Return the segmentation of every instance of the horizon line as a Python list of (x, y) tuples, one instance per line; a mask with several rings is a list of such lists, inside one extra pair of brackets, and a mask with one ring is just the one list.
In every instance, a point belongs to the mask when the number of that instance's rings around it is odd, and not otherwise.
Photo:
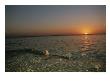
[(81, 35), (106, 35), (106, 33), (98, 33), (94, 34), (59, 34), (47, 35), (26, 35), (28, 36), (24, 35), (20, 35), (10, 36), (5, 35), (5, 38), (13, 38), (26, 37), (37, 37), (50, 36), (74, 36), (78, 35), (76, 36)]

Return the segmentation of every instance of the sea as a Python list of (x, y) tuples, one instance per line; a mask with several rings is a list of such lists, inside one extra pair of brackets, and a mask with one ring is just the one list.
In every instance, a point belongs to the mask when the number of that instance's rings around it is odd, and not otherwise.
[[(23, 37), (5, 38), (5, 71), (8, 72), (106, 72), (106, 35), (104, 34), (100, 34), (96, 35), (80, 35), (62, 36), (48, 36), (30, 37)], [(45, 51), (46, 49), (49, 53), (48, 57), (45, 56)]]

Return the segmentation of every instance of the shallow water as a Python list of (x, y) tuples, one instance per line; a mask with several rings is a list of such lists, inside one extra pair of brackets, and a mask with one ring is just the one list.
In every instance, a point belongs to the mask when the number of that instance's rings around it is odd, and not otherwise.
[[(79, 35), (75, 36), (54, 36), (36, 37), (17, 38), (6, 38), (6, 43), (5, 47), (6, 51), (6, 63), (5, 70), (8, 71), (60, 71), (64, 72), (69, 71), (74, 71), (78, 72), (83, 71), (81, 72), (96, 71), (106, 71), (106, 36), (104, 35)], [(27, 51), (24, 52), (23, 50), (28, 49), (32, 49), (35, 48), (35, 50), (41, 51), (45, 50), (45, 49), (49, 51), (49, 58), (46, 59), (42, 56), (37, 53), (31, 53)]]

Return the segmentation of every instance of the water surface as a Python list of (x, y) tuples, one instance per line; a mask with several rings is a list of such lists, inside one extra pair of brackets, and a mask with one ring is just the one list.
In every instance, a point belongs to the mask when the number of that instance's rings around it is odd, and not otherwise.
[[(68, 71), (75, 72), (86, 72), (90, 71), (94, 72), (98, 71), (105, 72), (106, 70), (106, 36), (104, 35), (78, 35), (74, 36), (54, 36), (36, 37), (28, 37), (22, 38), (24, 37), (18, 38), (6, 38), (5, 48), (6, 50), (6, 63), (5, 70), (8, 71), (36, 71), (34, 72), (41, 71), (55, 71), (70, 72)], [(49, 52), (50, 53), (48, 58), (46, 60), (45, 58), (42, 54), (30, 52), (33, 48), (37, 51), (41, 51), (48, 50)]]

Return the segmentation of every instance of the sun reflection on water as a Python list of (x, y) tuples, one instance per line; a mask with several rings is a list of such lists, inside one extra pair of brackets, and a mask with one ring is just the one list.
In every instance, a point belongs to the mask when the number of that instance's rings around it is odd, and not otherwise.
[(82, 57), (83, 56), (88, 54), (86, 53), (90, 50), (91, 44), (92, 43), (89, 37), (89, 35), (84, 35), (81, 40), (81, 49), (80, 49)]

